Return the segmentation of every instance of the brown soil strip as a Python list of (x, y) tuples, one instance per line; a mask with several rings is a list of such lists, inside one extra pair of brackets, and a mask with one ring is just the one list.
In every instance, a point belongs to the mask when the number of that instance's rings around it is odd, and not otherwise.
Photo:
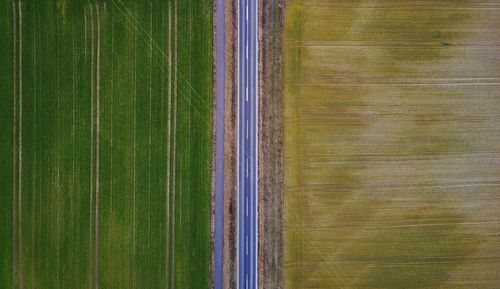
[(225, 149), (224, 204), (224, 239), (223, 266), (224, 276), (223, 287), (227, 289), (237, 287), (237, 194), (236, 190), (237, 180), (237, 149), (236, 145), (237, 135), (236, 127), (237, 119), (237, 57), (236, 53), (237, 49), (237, 0), (226, 1), (225, 12), (226, 48), (225, 61), (226, 65), (225, 111)]
[(259, 57), (259, 91), (260, 97), (259, 112), (259, 220), (259, 287), (265, 289), (278, 289), (283, 288), (283, 275), (282, 271), (283, 257), (283, 234), (282, 230), (283, 222), (283, 128), (282, 119), (283, 115), (282, 100), (282, 31), (284, 0), (267, 1), (259, 0)]

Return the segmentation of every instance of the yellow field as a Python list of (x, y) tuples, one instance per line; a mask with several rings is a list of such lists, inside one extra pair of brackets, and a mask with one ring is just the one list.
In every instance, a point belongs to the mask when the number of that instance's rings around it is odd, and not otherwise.
[(285, 17), (285, 90), (284, 94), (285, 116), (285, 288), (500, 288), (500, 128), (500, 1), (430, 1), (388, 0), (378, 1), (292, 0), (287, 2)]

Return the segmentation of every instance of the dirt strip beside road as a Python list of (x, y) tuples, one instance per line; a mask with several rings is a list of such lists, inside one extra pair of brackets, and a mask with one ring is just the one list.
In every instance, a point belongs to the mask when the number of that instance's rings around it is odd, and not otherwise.
[(237, 81), (236, 74), (237, 64), (236, 60), (237, 30), (237, 16), (236, 12), (237, 4), (235, 0), (226, 1), (225, 11), (226, 10), (225, 19), (226, 23), (225, 27), (226, 31), (226, 67), (225, 115), (225, 168), (224, 211), (225, 217), (224, 230), (225, 234), (224, 239), (224, 288), (236, 288), (236, 284), (237, 260), (236, 256), (237, 210), (236, 173), (237, 169), (236, 157), (236, 131), (237, 97)]
[(278, 289), (283, 288), (283, 276), (282, 272), (283, 254), (283, 235), (282, 231), (283, 223), (283, 165), (282, 80), (282, 36), (284, 0), (265, 1), (259, 0), (259, 13), (260, 17), (259, 30), (259, 92), (260, 96), (259, 113), (259, 182), (259, 288), (266, 289)]

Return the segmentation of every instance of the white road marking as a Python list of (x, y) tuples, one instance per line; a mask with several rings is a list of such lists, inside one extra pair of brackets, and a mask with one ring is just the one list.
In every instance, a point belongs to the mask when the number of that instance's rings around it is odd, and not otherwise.
[[(240, 177), (241, 173), (240, 156), (240, 132), (239, 128), (237, 131), (237, 139), (236, 137), (237, 144), (236, 148), (237, 152), (237, 165), (238, 171), (236, 175), (236, 187), (240, 190)], [(241, 247), (239, 244), (241, 241), (240, 236), (241, 226), (240, 221), (242, 220), (238, 217), (238, 224), (236, 227), (237, 240), (238, 244), (236, 247), (236, 251), (237, 259), (240, 255)], [(237, 39), (238, 53), (240, 52), (241, 45), (240, 34), (241, 29), (239, 24), (240, 22), (240, 11), (238, 11), (237, 16), (237, 21), (238, 25), (237, 30), (238, 35)], [(237, 81), (238, 92), (237, 111), (239, 115), (241, 115), (240, 111), (241, 85), (241, 81), (239, 77), (236, 77)], [(236, 283), (240, 285), (240, 271), (239, 260), (238, 258), (236, 269), (237, 273), (236, 276)], [(238, 75), (241, 70), (241, 65), (240, 60), (242, 56), (238, 55), (237, 59), (237, 63)], [(237, 117), (237, 127), (240, 128), (241, 121), (241, 117)], [(238, 195), (237, 204), (239, 209), (241, 205)], [(237, 10), (241, 10), (239, 5)]]
[[(241, 244), (237, 247), (239, 259), (238, 264), (237, 283), (244, 289), (256, 289), (259, 285), (255, 282), (257, 278), (256, 271), (257, 264), (254, 258), (257, 257), (256, 251), (255, 238), (259, 235), (255, 231), (256, 217), (254, 213), (256, 208), (256, 204), (253, 195), (257, 193), (255, 181), (257, 172), (255, 172), (256, 152), (257, 141), (249, 138), (250, 133), (255, 138), (258, 134), (255, 122), (254, 115), (247, 115), (245, 106), (243, 106), (238, 120), (243, 120), (247, 123), (242, 126), (238, 133), (245, 133), (246, 139), (238, 137), (238, 142), (245, 140), (244, 149), (247, 143), (250, 147), (247, 154), (245, 148), (242, 154), (238, 153), (238, 160), (245, 162), (245, 166), (239, 168), (245, 170), (245, 174), (239, 173), (243, 182), (238, 178), (238, 187), (240, 190), (241, 201), (245, 201), (245, 204), (240, 204), (241, 216), (246, 219), (240, 220), (237, 229)], [(256, 75), (258, 63), (254, 58), (258, 53), (255, 51), (258, 39), (256, 39), (258, 28), (257, 13), (249, 15), (249, 5), (253, 5), (250, 9), (256, 9), (254, 3), (248, 3), (248, 1), (239, 1), (240, 8), (238, 15), (238, 33), (239, 47), (244, 49), (243, 55), (238, 58), (238, 64), (243, 61), (242, 66), (238, 65), (241, 78), (238, 78), (239, 82), (239, 89), (240, 93), (245, 93), (245, 98), (246, 102), (240, 97), (241, 102), (238, 102), (238, 108), (241, 103), (252, 106), (248, 107), (256, 112), (258, 103), (249, 104), (248, 85), (255, 85)], [(247, 181), (250, 186), (250, 196), (245, 196)], [(248, 271), (243, 267), (250, 260), (250, 267)], [(258, 96), (256, 91), (250, 91), (253, 97), (257, 98)], [(244, 226), (250, 224), (250, 231), (247, 231)], [(252, 208), (252, 214), (250, 217), (250, 205)], [(251, 45), (253, 52), (248, 52)], [(256, 29), (249, 27), (249, 25), (254, 25)], [(250, 121), (252, 121), (252, 127), (248, 126)], [(252, 57), (250, 63), (248, 53)], [(252, 21), (249, 21), (249, 16), (251, 16)], [(240, 278), (245, 277), (245, 282)], [(246, 88), (243, 92), (243, 84)], [(251, 166), (252, 172), (248, 171)], [(244, 243), (245, 248), (241, 247)], [(254, 40), (255, 38), (256, 42), (250, 42)], [(245, 16), (241, 15), (245, 12)], [(252, 244), (248, 243), (252, 240)], [(243, 17), (240, 22), (240, 17)]]
[(258, 205), (259, 200), (258, 179), (259, 174), (258, 163), (259, 163), (258, 156), (258, 149), (259, 151), (258, 142), (259, 112), (258, 108), (259, 104), (259, 75), (258, 71), (259, 59), (259, 39), (258, 34), (259, 26), (259, 3), (257, 0), (255, 3), (255, 11), (254, 15), (255, 19), (254, 25), (255, 45), (256, 47), (254, 51), (256, 60), (254, 64), (255, 80), (255, 85), (256, 89), (255, 96), (256, 104), (254, 108), (255, 112), (255, 129), (254, 134), (256, 138), (254, 151), (255, 153), (255, 167), (257, 168), (253, 176), (255, 179), (255, 203), (254, 201), (255, 213), (254, 219), (255, 225), (255, 236), (254, 251), (257, 257), (254, 263), (254, 279), (255, 289), (259, 289), (258, 276), (258, 261), (259, 233), (258, 222), (259, 218)]

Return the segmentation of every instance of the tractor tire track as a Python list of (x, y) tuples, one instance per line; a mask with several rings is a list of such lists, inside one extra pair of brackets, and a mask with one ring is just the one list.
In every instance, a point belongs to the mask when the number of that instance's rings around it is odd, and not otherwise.
[[(134, 63), (133, 67), (134, 86), (133, 109), (133, 213), (132, 242), (133, 243), (132, 250), (132, 266), (133, 270), (135, 269), (136, 243), (136, 118), (137, 96), (137, 35), (135, 32), (134, 37)], [(135, 274), (132, 274), (132, 288), (135, 288)], [(137, 7), (135, 0), (134, 3), (134, 12)], [(134, 31), (136, 31), (135, 22), (134, 23)]]
[(55, 196), (56, 200), (53, 204), (55, 204), (56, 218), (55, 230), (56, 248), (56, 263), (55, 267), (56, 273), (56, 289), (59, 289), (60, 275), (59, 276), (60, 260), (60, 246), (59, 241), (60, 237), (59, 216), (59, 212), (61, 207), (60, 200), (61, 189), (60, 188), (60, 113), (60, 59), (59, 34), (60, 36), (59, 27), (59, 19), (58, 14), (55, 14), (55, 20), (56, 50), (56, 96), (57, 102), (56, 135), (56, 192)]
[(170, 243), (170, 192), (171, 156), (171, 124), (172, 94), (172, 25), (172, 17), (171, 2), (168, 2), (168, 71), (167, 98), (167, 109), (168, 113), (167, 120), (167, 165), (166, 188), (166, 248), (165, 262), (166, 266), (165, 271), (166, 272), (165, 279), (165, 288), (169, 289), (169, 277)]
[[(38, 114), (37, 107), (38, 103), (37, 84), (38, 86), (37, 77), (37, 72), (38, 68), (37, 59), (36, 32), (36, 14), (34, 9), (32, 14), (33, 22), (33, 26), (32, 24), (33, 34), (32, 33), (33, 41), (33, 59), (34, 73), (33, 77), (34, 97), (34, 115), (35, 119), (34, 132), (33, 136), (35, 147), (38, 146), (37, 131), (38, 133)], [(37, 239), (36, 230), (36, 225), (37, 216), (36, 212), (37, 208), (37, 195), (36, 181), (38, 177), (37, 170), (38, 172), (38, 150), (34, 150), (34, 162), (33, 166), (35, 170), (33, 177), (35, 185), (33, 191), (33, 206), (31, 218), (32, 229), (31, 230), (31, 238), (33, 246), (32, 249), (32, 255), (36, 260), (37, 248), (36, 244)], [(35, 272), (35, 266), (31, 266), (30, 275), (34, 276)], [(33, 277), (31, 280), (30, 288), (35, 288), (35, 281)]]
[[(152, 131), (152, 54), (153, 50), (152, 41), (153, 34), (152, 33), (152, 2), (150, 2), (150, 33), (151, 37), (150, 40), (149, 63), (149, 120), (148, 143), (148, 226), (147, 247), (147, 251), (150, 252), (151, 232), (151, 153), (152, 137), (151, 139)], [(150, 288), (150, 256), (148, 253), (147, 258), (147, 287)]]
[(90, 84), (91, 104), (90, 119), (91, 129), (90, 152), (90, 185), (89, 222), (89, 284), (89, 288), (92, 289), (93, 287), (93, 221), (93, 192), (94, 184), (93, 180), (94, 168), (94, 150), (93, 146), (94, 142), (94, 71), (93, 67), (94, 59), (94, 24), (93, 9), (91, 5), (89, 5), (90, 10), (91, 24), (91, 53), (90, 74), (90, 78), (91, 86)]
[[(171, 278), (171, 288), (174, 289), (175, 279), (174, 280), (175, 264), (175, 240), (176, 204), (175, 205), (176, 197), (176, 146), (177, 112), (177, 74), (178, 70), (175, 69), (173, 85), (173, 123), (172, 146), (173, 144), (172, 179), (172, 235)], [(174, 55), (175, 68), (177, 64), (177, 1), (174, 1)]]
[(23, 156), (22, 152), (23, 144), (23, 140), (22, 136), (23, 130), (23, 83), (22, 78), (23, 68), (22, 64), (23, 62), (22, 55), (23, 57), (22, 44), (22, 3), (18, 1), (18, 31), (19, 35), (18, 72), (18, 98), (19, 96), (18, 105), (18, 161), (18, 199), (18, 239), (19, 275), (19, 288), (24, 289), (23, 266), (23, 237), (22, 226), (23, 222), (22, 205), (22, 178)]
[(100, 180), (100, 72), (101, 38), (100, 17), (99, 13), (100, 11), (100, 7), (98, 3), (95, 6), (96, 11), (97, 27), (97, 48), (96, 71), (96, 164), (95, 199), (96, 203), (95, 208), (95, 288), (98, 289), (99, 287), (99, 219), (99, 204), (100, 198), (99, 194)]
[(16, 195), (18, 194), (17, 187), (17, 160), (16, 162), (17, 144), (16, 138), (17, 132), (17, 128), (16, 124), (17, 116), (17, 85), (16, 87), (17, 79), (16, 66), (17, 54), (17, 50), (16, 46), (17, 42), (16, 17), (16, 5), (14, 1), (12, 1), (13, 33), (13, 76), (12, 74), (13, 82), (13, 133), (13, 157), (12, 155), (13, 163), (13, 177), (12, 210), (13, 214), (12, 219), (12, 244), (13, 266), (13, 274), (12, 278), (13, 282), (13, 288), (17, 288), (17, 271), (18, 267), (17, 260), (17, 212)]

